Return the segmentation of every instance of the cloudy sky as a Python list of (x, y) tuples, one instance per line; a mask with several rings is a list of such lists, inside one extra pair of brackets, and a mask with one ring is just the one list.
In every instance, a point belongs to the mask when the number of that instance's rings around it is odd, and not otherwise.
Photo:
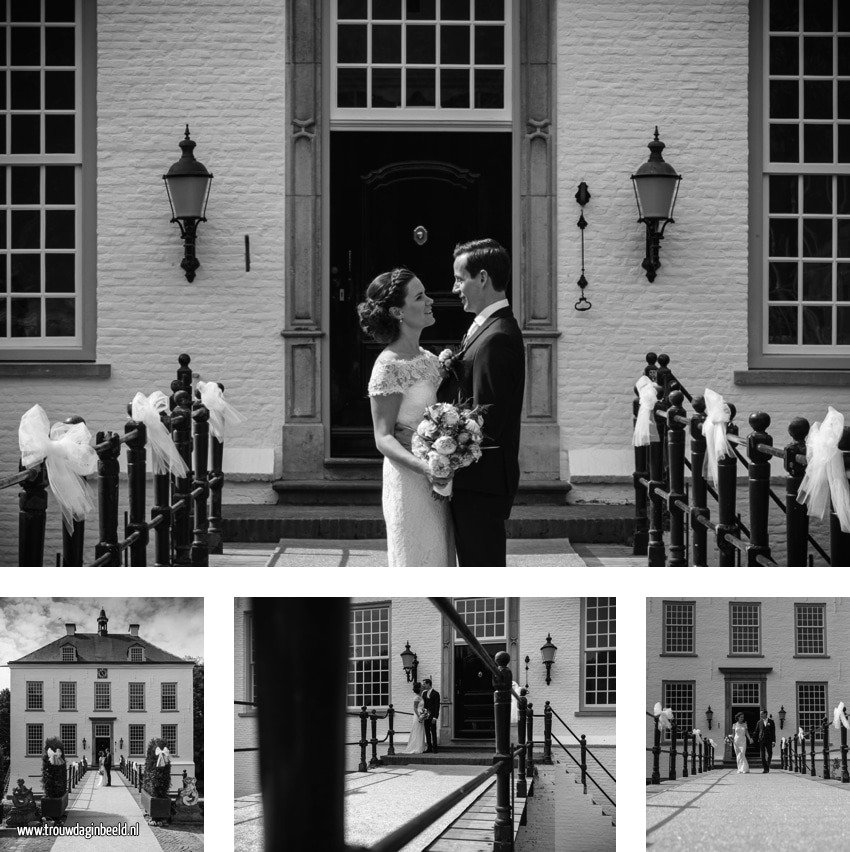
[(97, 600), (85, 598), (0, 598), (0, 689), (9, 687), (10, 671), (5, 663), (19, 658), (65, 635), (64, 623), (73, 622), (81, 633), (97, 632), (97, 618), (102, 606), (109, 620), (107, 629), (112, 633), (128, 633), (130, 623), (138, 623), (140, 636), (155, 645), (178, 656), (203, 657), (203, 598), (105, 598)]

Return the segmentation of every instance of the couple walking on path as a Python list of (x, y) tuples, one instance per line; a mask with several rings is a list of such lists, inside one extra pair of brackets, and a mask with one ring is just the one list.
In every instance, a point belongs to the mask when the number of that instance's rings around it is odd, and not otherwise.
[[(759, 745), (760, 755), (764, 774), (769, 772), (776, 738), (774, 721), (769, 716), (768, 711), (764, 709), (756, 726), (755, 735)], [(746, 755), (747, 744), (753, 742), (743, 713), (738, 713), (733, 728), (733, 745), (737, 762), (737, 773), (744, 774), (751, 772)]]

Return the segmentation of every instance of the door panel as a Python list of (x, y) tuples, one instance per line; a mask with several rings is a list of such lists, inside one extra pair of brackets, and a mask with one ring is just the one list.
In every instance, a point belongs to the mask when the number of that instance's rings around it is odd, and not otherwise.
[(372, 278), (396, 266), (406, 266), (416, 273), (435, 302), (433, 310), (437, 322), (422, 333), (423, 344), (435, 351), (460, 341), (471, 320), (453, 294), (452, 252), (456, 243), (489, 236), (511, 249), (511, 137), (509, 133), (334, 132), (330, 144), (330, 323), (331, 455), (337, 457), (377, 457), (373, 441), (367, 385), (372, 366), (382, 346), (367, 338), (358, 327), (356, 308)]
[[(466, 645), (456, 645), (455, 650), (454, 671), (455, 693), (455, 726), (454, 737), (490, 739), (495, 737), (494, 714), (494, 692), (492, 682), (492, 675), (475, 653)], [(492, 659), (498, 652), (507, 650), (503, 642), (482, 645)]]

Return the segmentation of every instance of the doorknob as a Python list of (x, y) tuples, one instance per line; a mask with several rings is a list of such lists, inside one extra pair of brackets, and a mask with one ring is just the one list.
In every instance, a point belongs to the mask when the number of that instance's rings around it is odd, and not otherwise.
[(428, 239), (428, 230), (423, 226), (421, 225), (414, 228), (413, 237), (415, 243), (420, 246), (425, 244)]

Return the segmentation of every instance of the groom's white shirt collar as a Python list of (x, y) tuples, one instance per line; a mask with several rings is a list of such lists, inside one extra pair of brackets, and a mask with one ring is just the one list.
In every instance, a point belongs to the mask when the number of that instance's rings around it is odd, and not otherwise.
[(477, 331), (478, 328), (483, 325), (488, 318), (501, 309), (509, 307), (509, 301), (506, 299), (502, 299), (487, 306), (480, 312), (474, 318), (467, 333), (470, 336)]

